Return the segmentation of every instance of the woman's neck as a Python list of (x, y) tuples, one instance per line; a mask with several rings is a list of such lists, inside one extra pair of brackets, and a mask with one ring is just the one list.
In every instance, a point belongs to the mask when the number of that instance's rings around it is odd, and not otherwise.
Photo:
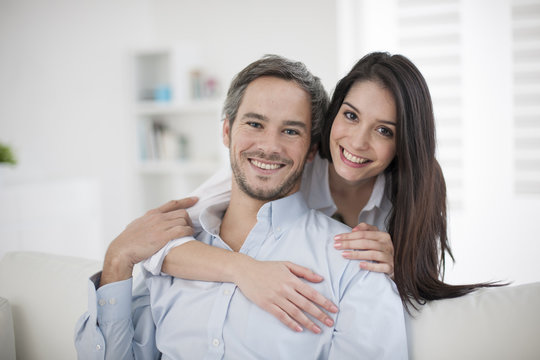
[(351, 227), (358, 225), (358, 218), (361, 211), (365, 206), (371, 196), (376, 179), (376, 176), (359, 182), (350, 182), (342, 178), (335, 170), (333, 164), (329, 164), (329, 186), (332, 197), (337, 207), (337, 212), (342, 217), (344, 222)]

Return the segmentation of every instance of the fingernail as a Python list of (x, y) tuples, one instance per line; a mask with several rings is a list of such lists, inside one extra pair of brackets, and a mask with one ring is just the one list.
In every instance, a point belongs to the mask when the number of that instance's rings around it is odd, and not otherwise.
[(328, 318), (325, 320), (325, 324), (330, 327), (333, 326), (334, 323), (332, 319)]
[(330, 311), (336, 313), (338, 310), (337, 306), (333, 305), (330, 307)]
[(312, 328), (314, 333), (318, 334), (322, 331), (321, 330), (318, 326), (314, 325)]
[(351, 252), (349, 251), (343, 251), (342, 254), (343, 257), (347, 258), (351, 256)]
[(334, 238), (334, 240), (340, 240), (341, 239), (341, 235), (336, 235)]
[(334, 242), (334, 247), (337, 249), (341, 248), (342, 244), (341, 242), (336, 242), (335, 244)]

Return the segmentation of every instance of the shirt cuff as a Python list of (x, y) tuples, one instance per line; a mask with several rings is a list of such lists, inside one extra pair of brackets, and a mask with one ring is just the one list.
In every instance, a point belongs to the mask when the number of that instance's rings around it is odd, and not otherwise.
[(191, 236), (173, 240), (168, 242), (165, 246), (148, 259), (144, 260), (142, 264), (144, 269), (151, 273), (153, 275), (159, 275), (163, 272), (161, 271), (163, 262), (166, 255), (175, 247), (182, 245), (187, 242), (196, 240)]
[(98, 322), (102, 324), (108, 322), (131, 319), (132, 299), (132, 278), (108, 284), (107, 284), (97, 289), (96, 294), (97, 318)]

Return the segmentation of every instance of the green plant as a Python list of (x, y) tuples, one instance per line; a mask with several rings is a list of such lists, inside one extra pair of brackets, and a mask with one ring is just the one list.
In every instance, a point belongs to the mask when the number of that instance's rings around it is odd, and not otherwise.
[(10, 147), (6, 145), (0, 143), (0, 163), (8, 163), (14, 165), (17, 163), (16, 159)]

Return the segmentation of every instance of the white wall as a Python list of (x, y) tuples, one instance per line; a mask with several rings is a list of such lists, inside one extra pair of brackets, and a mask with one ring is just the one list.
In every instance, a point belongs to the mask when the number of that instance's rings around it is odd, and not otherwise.
[[(450, 241), (456, 261), (454, 265), (447, 261), (446, 280), (456, 283), (496, 280), (510, 281), (516, 284), (540, 280), (540, 263), (537, 259), (540, 243), (537, 227), (540, 210), (540, 194), (517, 194), (514, 185), (516, 164), (513, 155), (515, 141), (513, 127), (512, 36), (511, 11), (512, 0), (491, 0), (428, 2), (410, 2), (394, 0), (339, 0), (340, 14), (351, 26), (340, 29), (339, 38), (349, 38), (340, 44), (339, 53), (345, 56), (339, 61), (342, 66), (353, 63), (354, 59), (370, 51), (388, 50), (395, 53), (402, 53), (398, 41), (399, 15), (399, 6), (407, 6), (407, 12), (413, 7), (450, 6), (457, 4), (459, 15), (459, 64), (461, 82), (454, 90), (462, 101), (460, 105), (460, 123), (458, 136), (463, 167), (460, 175), (459, 206), (450, 203), (449, 224)], [(438, 44), (430, 48), (420, 44), (421, 52), (420, 57), (440, 56)], [(445, 128), (438, 127), (439, 142), (448, 135), (444, 133)], [(405, 50), (404, 55), (415, 58)], [(435, 115), (437, 115), (437, 102), (435, 101)], [(349, 32), (356, 32), (357, 36), (351, 36)], [(451, 197), (455, 189), (449, 188)], [(378, 23), (382, 26), (369, 26)]]
[[(131, 107), (129, 52), (140, 47), (191, 43), (201, 48), (206, 68), (221, 79), (225, 88), (235, 72), (264, 53), (277, 53), (304, 61), (321, 78), (329, 90), (357, 58), (369, 50), (396, 49), (396, 1), (308, 0), (291, 1), (209, 0), (204, 1), (144, 0), (86, 0), (78, 1), (0, 0), (0, 141), (12, 144), (20, 161), (15, 170), (0, 169), (0, 250), (32, 249), (100, 258), (109, 242), (136, 215), (136, 152)], [(463, 43), (464, 97), (464, 201), (462, 210), (451, 212), (451, 240), (458, 263), (447, 272), (448, 279), (455, 282), (500, 279), (528, 282), (540, 279), (540, 263), (536, 259), (540, 241), (535, 228), (540, 201), (539, 196), (517, 196), (512, 192), (511, 128), (511, 59), (504, 48), (509, 44), (509, 0), (461, 1), (465, 39)]]
[(233, 75), (250, 62), (267, 53), (276, 53), (303, 61), (329, 85), (336, 82), (335, 9), (334, 1), (291, 1), (255, 2), (247, 0), (221, 1), (84, 0), (75, 2), (68, 0), (0, 0), (0, 142), (7, 142), (13, 146), (19, 161), (16, 169), (0, 169), (0, 253), (11, 250), (35, 250), (101, 258), (108, 243), (138, 214), (137, 199), (141, 194), (137, 194), (135, 127), (132, 114), (131, 76), (128, 57), (132, 50), (148, 47), (191, 43), (201, 49), (206, 69), (218, 77), (225, 89)]
[[(94, 257), (101, 257), (105, 247), (103, 239), (109, 239), (121, 230), (133, 215), (130, 211), (132, 182), (131, 125), (127, 115), (126, 50), (149, 37), (145, 1), (77, 1), (1, 0), (0, 6), (0, 141), (12, 144), (20, 164), (15, 169), (2, 171), (1, 199), (0, 208), (4, 215), (0, 221), (0, 250), (31, 249)], [(73, 189), (78, 189), (79, 196), (74, 196)], [(34, 228), (32, 234), (27, 233), (27, 228)], [(69, 242), (80, 245), (63, 246)]]

